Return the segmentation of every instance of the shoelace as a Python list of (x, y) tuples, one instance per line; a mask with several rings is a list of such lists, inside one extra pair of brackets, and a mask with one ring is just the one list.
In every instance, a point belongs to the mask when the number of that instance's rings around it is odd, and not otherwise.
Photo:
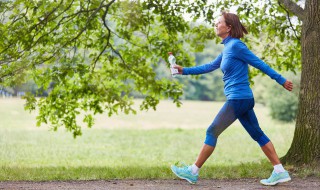
[(182, 170), (187, 172), (189, 168), (190, 167), (183, 162), (182, 161), (180, 165), (181, 167), (180, 166), (181, 170)]
[(186, 165), (185, 162), (182, 162), (178, 164), (180, 165), (180, 166), (184, 168), (184, 167), (188, 167), (187, 163)]
[(270, 181), (272, 181), (273, 178), (277, 178), (275, 177), (279, 174), (277, 174), (273, 171), (271, 175), (267, 180)]

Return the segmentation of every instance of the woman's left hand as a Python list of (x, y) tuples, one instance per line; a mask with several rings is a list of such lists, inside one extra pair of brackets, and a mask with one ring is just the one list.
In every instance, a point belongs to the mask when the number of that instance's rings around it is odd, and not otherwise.
[(291, 81), (287, 80), (283, 85), (284, 88), (289, 91), (292, 91), (293, 87), (293, 83)]

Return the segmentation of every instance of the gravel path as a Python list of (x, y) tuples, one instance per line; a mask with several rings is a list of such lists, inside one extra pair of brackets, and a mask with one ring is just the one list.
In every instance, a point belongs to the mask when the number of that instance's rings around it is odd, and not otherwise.
[(259, 179), (237, 179), (227, 180), (229, 179), (221, 180), (199, 180), (196, 185), (192, 185), (187, 182), (183, 180), (106, 180), (84, 181), (59, 181), (41, 182), (37, 182), (17, 181), (19, 182), (6, 181), (0, 182), (0, 189), (11, 190), (69, 190), (73, 189), (86, 190), (92, 189), (97, 190), (117, 189), (122, 190), (132, 189), (133, 190), (141, 190), (145, 189), (164, 190), (179, 189), (183, 190), (196, 189), (206, 190), (213, 189), (219, 189), (233, 190), (237, 189), (250, 190), (266, 189), (289, 190), (293, 189), (296, 190), (320, 190), (320, 178), (312, 177), (306, 178), (293, 178), (293, 180), (289, 182), (280, 184), (271, 187), (259, 185)]

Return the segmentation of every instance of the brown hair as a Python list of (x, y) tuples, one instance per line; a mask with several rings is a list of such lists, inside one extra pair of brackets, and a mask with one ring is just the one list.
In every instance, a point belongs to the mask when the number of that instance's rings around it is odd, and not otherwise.
[(242, 24), (239, 19), (239, 18), (236, 14), (224, 12), (222, 12), (222, 15), (224, 18), (227, 26), (231, 26), (230, 35), (231, 37), (236, 38), (241, 38), (245, 35), (243, 34), (248, 34), (247, 30), (246, 29)]

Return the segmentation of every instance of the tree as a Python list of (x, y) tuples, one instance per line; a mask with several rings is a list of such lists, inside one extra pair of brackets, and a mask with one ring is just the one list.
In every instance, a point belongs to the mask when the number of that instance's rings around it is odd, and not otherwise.
[(290, 163), (307, 164), (312, 164), (319, 167), (320, 159), (320, 91), (319, 93), (320, 85), (319, 75), (320, 73), (320, 41), (319, 37), (320, 33), (320, 2), (316, 0), (306, 0), (305, 3), (304, 9), (293, 2), (289, 0), (280, 0), (280, 2), (299, 18), (302, 22), (301, 42), (302, 52), (302, 64), (301, 83), (299, 101), (299, 105), (296, 123), (296, 128), (292, 145), (283, 160)]
[(107, 112), (109, 116), (120, 111), (127, 113), (136, 113), (132, 106), (133, 102), (131, 92), (136, 91), (144, 95), (144, 100), (140, 106), (141, 110), (155, 108), (161, 98), (171, 98), (178, 106), (182, 103), (178, 100), (182, 93), (182, 85), (176, 81), (169, 78), (157, 78), (153, 69), (159, 64), (163, 64), (163, 59), (167, 59), (167, 52), (171, 51), (175, 53), (177, 59), (187, 66), (193, 64), (193, 58), (188, 53), (202, 50), (207, 39), (213, 39), (215, 33), (202, 25), (191, 27), (183, 18), (184, 10), (190, 5), (181, 0), (172, 5), (170, 1), (156, 1), (74, 0), (9, 0), (0, 2), (0, 70), (1, 86), (15, 86), (32, 78), (40, 89), (50, 89), (47, 97), (37, 99), (31, 93), (26, 96), (26, 109), (31, 110), (38, 109), (37, 124), (48, 123), (56, 130), (63, 125), (76, 136), (81, 134), (81, 127), (77, 120), (78, 116), (84, 113), (84, 121), (90, 128), (94, 123), (93, 115), (95, 114)]
[[(133, 112), (130, 91), (135, 90), (145, 95), (145, 99), (141, 105), (142, 109), (155, 108), (161, 98), (172, 98), (175, 103), (180, 104), (179, 99), (182, 93), (182, 86), (175, 81), (156, 77), (153, 69), (162, 59), (166, 59), (168, 50), (175, 52), (179, 64), (186, 66), (192, 65), (193, 59), (188, 52), (202, 51), (205, 40), (212, 39), (219, 41), (212, 28), (202, 25), (191, 27), (184, 17), (186, 13), (193, 21), (203, 17), (206, 23), (212, 25), (216, 16), (220, 15), (221, 10), (234, 8), (249, 30), (251, 35), (244, 39), (251, 49), (255, 46), (264, 47), (260, 57), (278, 70), (292, 71), (301, 70), (301, 85), (295, 135), (290, 149), (283, 160), (295, 164), (320, 163), (320, 91), (320, 82), (318, 77), (320, 73), (320, 54), (319, 41), (320, 5), (318, 0), (308, 0), (296, 2), (292, 0), (271, 0), (267, 1), (253, 0), (237, 0), (213, 1), (199, 0), (187, 1), (183, 0), (131, 1), (40, 0), (36, 1), (18, 0), (14, 1), (1, 1), (0, 43), (1, 85), (9, 86), (20, 82), (31, 76), (38, 86), (44, 88), (52, 87), (48, 97), (37, 100), (31, 95), (27, 96), (27, 109), (34, 110), (37, 106), (39, 110), (38, 123), (51, 123), (56, 130), (62, 124), (76, 135), (81, 134), (81, 127), (76, 123), (76, 118), (80, 111), (87, 111), (84, 121), (92, 127), (93, 114), (107, 112), (111, 115), (121, 110), (127, 113)], [(258, 72), (253, 69), (250, 75), (254, 76)]]

